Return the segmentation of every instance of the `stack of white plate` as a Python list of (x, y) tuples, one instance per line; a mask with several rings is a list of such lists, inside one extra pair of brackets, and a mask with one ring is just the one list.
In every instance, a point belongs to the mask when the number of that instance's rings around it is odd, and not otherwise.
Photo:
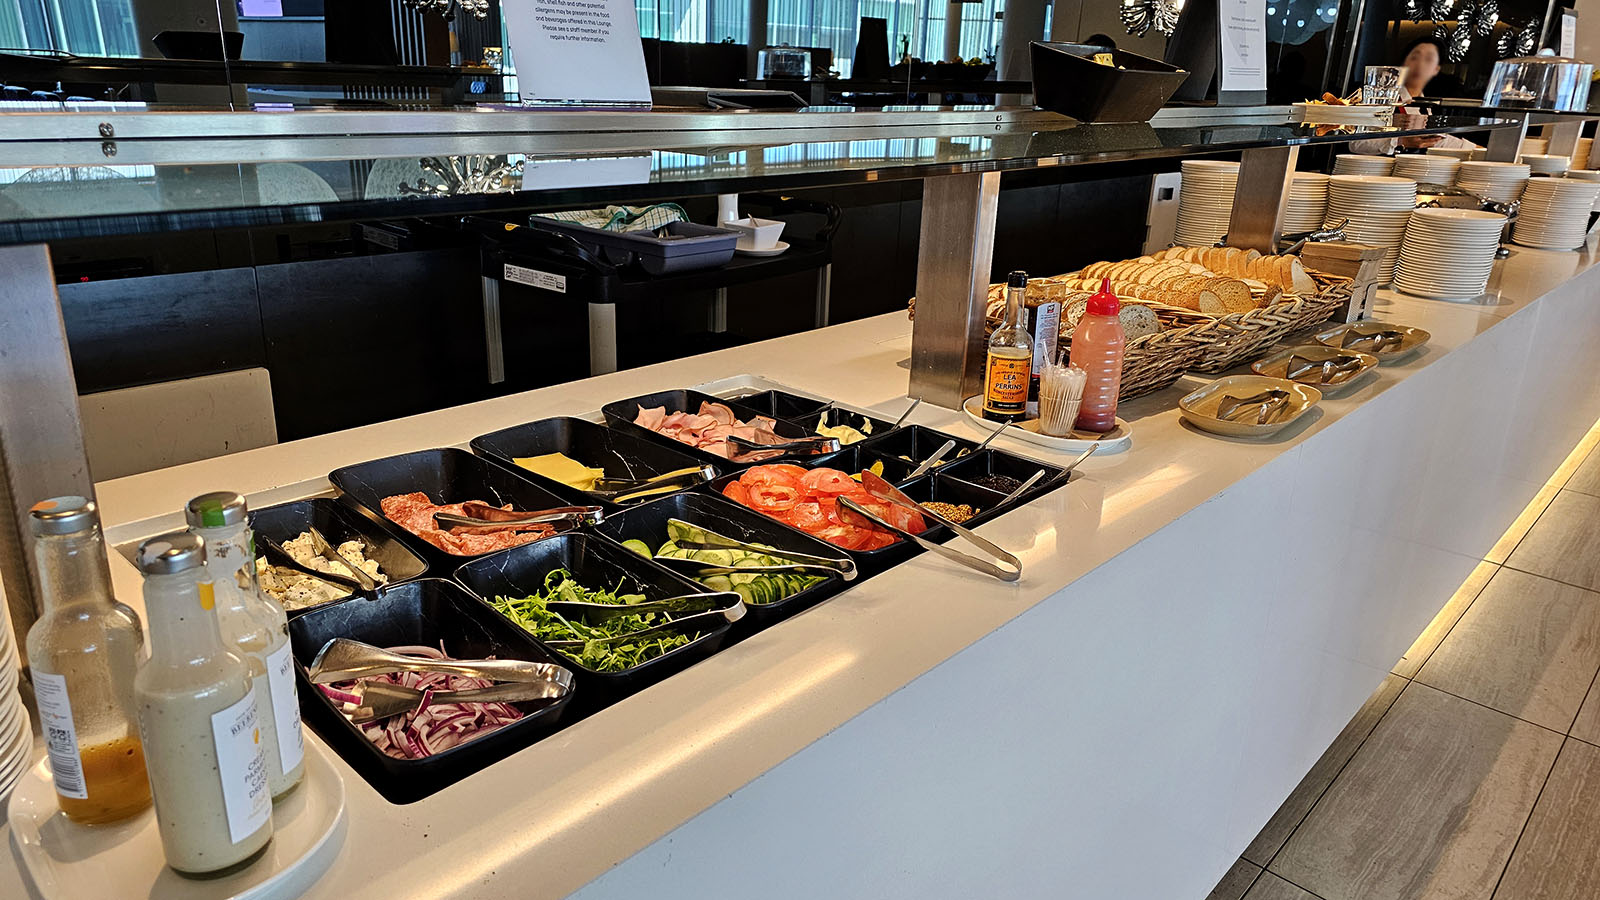
[(1395, 163), (1394, 158), (1385, 156), (1354, 154), (1337, 154), (1334, 159), (1333, 175), (1389, 175)]
[(1410, 294), (1437, 299), (1464, 299), (1477, 297), (1485, 292), (1506, 220), (1504, 215), (1477, 210), (1442, 208), (1424, 208), (1415, 210), (1406, 231), (1393, 284), (1396, 289)]
[(1408, 222), (1416, 203), (1417, 184), (1408, 178), (1390, 176), (1334, 175), (1329, 180), (1327, 219), (1330, 223), (1349, 218), (1346, 234), (1351, 241), (1384, 248), (1385, 252), (1379, 274), (1379, 284), (1390, 282), (1400, 254), (1400, 248)]
[(1485, 161), (1468, 161), (1462, 163), (1457, 174), (1456, 186), (1493, 200), (1509, 203), (1520, 198), (1524, 185), (1531, 173), (1528, 164)]
[(1571, 167), (1571, 158), (1557, 155), (1539, 154), (1522, 154), (1520, 161), (1529, 166), (1531, 174), (1538, 175), (1558, 175), (1563, 173)]
[(1328, 175), (1312, 172), (1295, 172), (1290, 186), (1284, 213), (1283, 232), (1294, 233), (1320, 229), (1324, 225), (1327, 200)]
[[(1584, 169), (1572, 169), (1567, 172), (1564, 177), (1574, 180), (1579, 180), (1594, 183), (1600, 183), (1600, 171)], [(1592, 207), (1593, 211), (1600, 211), (1600, 195), (1597, 195), (1596, 205)]]
[(1542, 138), (1524, 138), (1519, 147), (1519, 156), (1523, 154), (1544, 154), (1548, 152), (1548, 139)]
[(1397, 157), (1392, 172), (1393, 176), (1410, 178), (1419, 183), (1449, 186), (1454, 183), (1455, 177), (1462, 160), (1451, 156), (1434, 156), (1414, 154), (1408, 154)]
[(3, 593), (0, 591), (0, 808), (4, 807), (6, 799), (27, 768), (32, 754), (33, 737), (28, 716), (18, 691), (20, 667), (20, 658), (15, 645)]
[(1591, 212), (1600, 191), (1600, 183), (1568, 178), (1540, 178), (1530, 180), (1523, 195), (1518, 217), (1513, 229), (1513, 241), (1520, 245), (1542, 249), (1574, 250), (1584, 243)]
[(1184, 160), (1181, 164), (1181, 181), (1177, 222), (1174, 238), (1177, 244), (1185, 246), (1212, 246), (1227, 233), (1232, 210), (1239, 171), (1239, 163), (1213, 160)]
[(1572, 168), (1579, 169), (1595, 169), (1594, 162), (1591, 157), (1594, 138), (1578, 138), (1575, 152), (1572, 158)]
[(1483, 152), (1481, 148), (1452, 148), (1434, 147), (1426, 150), (1426, 155), (1452, 157), (1462, 161), (1480, 158)]

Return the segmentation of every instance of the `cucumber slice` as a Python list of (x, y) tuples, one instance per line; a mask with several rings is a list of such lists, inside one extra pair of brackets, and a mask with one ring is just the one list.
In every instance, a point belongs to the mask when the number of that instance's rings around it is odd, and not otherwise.
[(729, 577), (720, 575), (706, 577), (700, 581), (711, 591), (729, 591), (735, 588)]
[(742, 599), (746, 604), (758, 604), (762, 602), (754, 586), (750, 584), (737, 584), (732, 588)]
[(653, 558), (653, 554), (647, 544), (640, 540), (636, 539), (631, 539), (623, 542), (624, 547), (647, 559)]

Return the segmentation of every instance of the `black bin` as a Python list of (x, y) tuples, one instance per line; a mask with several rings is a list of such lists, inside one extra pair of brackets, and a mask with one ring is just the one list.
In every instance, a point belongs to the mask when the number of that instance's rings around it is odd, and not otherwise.
[[(1148, 122), (1189, 76), (1188, 72), (1166, 63), (1129, 52), (1097, 45), (1062, 42), (1032, 42), (1030, 51), (1035, 101), (1039, 107), (1064, 114), (1085, 123)], [(1114, 67), (1094, 63), (1094, 54), (1112, 53)]]
[[(330, 497), (319, 497), (285, 503), (253, 510), (251, 516), (253, 531), (281, 545), (314, 527), (336, 547), (349, 540), (359, 540), (365, 548), (365, 555), (379, 564), (380, 571), (391, 585), (421, 577), (428, 569), (427, 563), (400, 539), (359, 511)], [(288, 610), (291, 617), (307, 610)]]

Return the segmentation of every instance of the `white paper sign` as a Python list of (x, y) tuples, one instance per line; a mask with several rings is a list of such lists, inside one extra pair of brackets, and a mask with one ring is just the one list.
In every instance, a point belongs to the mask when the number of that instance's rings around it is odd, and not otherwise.
[(1561, 23), (1559, 45), (1559, 52), (1562, 57), (1569, 58), (1576, 58), (1576, 41), (1577, 17), (1575, 13), (1564, 11), (1561, 17)]
[(1218, 16), (1220, 35), (1218, 66), (1218, 91), (1265, 91), (1267, 87), (1266, 65), (1267, 51), (1265, 20), (1265, 3), (1260, 0), (1218, 0)]
[(521, 98), (526, 103), (555, 103), (569, 105), (617, 104), (650, 105), (651, 97), (633, 0), (502, 0), (501, 6), (511, 46)]

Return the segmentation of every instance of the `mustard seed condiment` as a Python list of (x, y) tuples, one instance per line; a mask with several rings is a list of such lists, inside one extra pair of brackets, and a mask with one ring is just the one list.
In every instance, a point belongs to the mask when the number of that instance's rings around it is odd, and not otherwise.
[(919, 504), (925, 509), (955, 524), (961, 524), (975, 517), (979, 511), (967, 504), (953, 504), (936, 501), (929, 501)]

